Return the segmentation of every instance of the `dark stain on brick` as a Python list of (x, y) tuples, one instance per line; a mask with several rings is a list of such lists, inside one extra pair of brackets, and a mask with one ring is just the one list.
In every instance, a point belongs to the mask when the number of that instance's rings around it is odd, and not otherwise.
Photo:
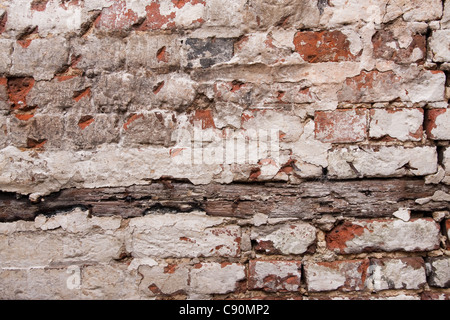
[(37, 26), (35, 27), (30, 27), (25, 30), (18, 38), (17, 42), (20, 46), (24, 48), (28, 48), (33, 40), (37, 38), (38, 38), (39, 34), (38, 33), (38, 28)]
[(190, 68), (193, 67), (193, 62), (198, 60), (202, 68), (207, 68), (212, 66), (216, 64), (228, 61), (233, 57), (234, 51), (234, 46), (235, 38), (217, 38), (213, 37), (211, 38), (202, 39), (196, 38), (191, 38), (187, 39), (185, 43), (188, 49), (187, 57), (189, 61), (187, 66)]
[(94, 122), (94, 118), (90, 115), (86, 115), (81, 117), (78, 123), (78, 126), (83, 130), (88, 127), (88, 126)]
[(47, 141), (47, 139), (41, 139), (37, 140), (32, 138), (27, 138), (27, 148), (34, 149), (39, 149), (43, 148), (43, 147)]
[(6, 13), (2, 13), (4, 14), (0, 16), (0, 34), (2, 34), (6, 29), (7, 17), (8, 19), (7, 14), (7, 12), (4, 12)]
[(31, 10), (38, 11), (45, 11), (47, 4), (50, 1), (48, 0), (33, 0), (31, 4)]
[(152, 91), (153, 91), (154, 94), (160, 93), (159, 92), (163, 87), (165, 83), (166, 82), (162, 81), (160, 82), (156, 85), (154, 86)]
[(318, 0), (317, 4), (318, 10), (319, 8), (320, 15), (322, 15), (324, 11), (324, 8), (328, 6), (329, 6), (329, 0)]

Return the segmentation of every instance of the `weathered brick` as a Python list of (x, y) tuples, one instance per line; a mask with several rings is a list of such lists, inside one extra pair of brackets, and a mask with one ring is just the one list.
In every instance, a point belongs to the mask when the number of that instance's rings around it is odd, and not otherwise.
[(428, 281), (429, 285), (433, 287), (446, 288), (450, 288), (450, 257), (436, 257), (434, 258), (428, 258), (427, 261)]
[(131, 112), (144, 111), (151, 109), (183, 110), (192, 105), (196, 96), (196, 89), (197, 85), (186, 75), (175, 73), (150, 77), (124, 72), (116, 72), (118, 73), (104, 74), (98, 77), (91, 87), (92, 95), (92, 99), (96, 108), (95, 112), (102, 113), (124, 112), (127, 111)]
[(271, 260), (267, 261), (263, 260), (251, 260), (249, 263), (249, 270), (248, 283), (249, 289), (255, 290), (262, 289), (265, 291), (272, 292), (296, 291), (299, 289), (301, 280), (301, 261), (289, 261)]
[(426, 128), (427, 134), (430, 139), (437, 140), (450, 140), (450, 112), (448, 112), (448, 109), (431, 109), (426, 111)]
[(450, 26), (450, 2), (446, 1), (444, 3), (444, 10), (443, 15), (441, 21), (441, 27), (444, 29), (448, 29)]
[(391, 21), (401, 16), (406, 21), (426, 21), (438, 19), (442, 16), (442, 6), (439, 2), (439, 0), (431, 0), (421, 1), (415, 0), (409, 1), (401, 0), (394, 3), (387, 1), (381, 1), (378, 3), (384, 6), (384, 8), (380, 13), (384, 14), (382, 22), (386, 22)]
[(287, 28), (292, 27), (297, 29), (317, 27), (319, 25), (320, 15), (320, 9), (316, 1), (312, 0), (299, 1), (279, 0), (251, 0), (249, 3), (249, 11), (246, 18), (251, 20), (248, 23), (255, 27), (263, 29), (267, 29), (273, 26), (281, 26)]
[(21, 32), (31, 26), (36, 26), (39, 30), (39, 34), (44, 37), (50, 34), (55, 35), (80, 32), (84, 23), (89, 21), (89, 15), (84, 13), (81, 1), (66, 1), (62, 3), (54, 0), (48, 1), (40, 1), (22, 0), (9, 3), (8, 8), (8, 17), (7, 32), (15, 32), (12, 34), (21, 34)]
[(268, 65), (281, 64), (292, 65), (290, 64), (301, 63), (304, 61), (298, 53), (294, 52), (295, 47), (292, 41), (295, 31), (291, 30), (279, 30), (275, 32), (257, 32), (249, 34), (239, 38), (235, 43), (234, 47), (233, 62), (238, 62), (241, 64), (251, 64), (260, 63)]
[(377, 301), (380, 300), (384, 301), (391, 300), (421, 300), (421, 297), (417, 294), (406, 294), (402, 293), (398, 294), (386, 293), (388, 294), (380, 293), (382, 294), (374, 293), (371, 294), (360, 292), (356, 295), (352, 294), (353, 293), (347, 294), (341, 292), (338, 293), (320, 294), (316, 294), (306, 297), (305, 296), (305, 300), (340, 300), (338, 301), (347, 300), (352, 300), (350, 301), (359, 300), (373, 300)]
[(220, 0), (209, 0), (205, 2), (205, 9), (207, 14), (207, 18), (203, 26), (223, 27), (232, 28), (239, 28), (245, 25), (245, 21), (248, 13), (245, 6), (247, 2), (246, 0), (235, 0), (226, 2), (226, 3)]
[(352, 54), (350, 47), (350, 42), (346, 36), (340, 31), (322, 31), (318, 32), (310, 31), (301, 31), (295, 34), (294, 40), (295, 49), (305, 61), (312, 63), (329, 62), (354, 61), (356, 59), (357, 55)]
[(372, 71), (370, 72), (362, 71), (360, 75), (350, 78), (346, 80), (342, 90), (338, 94), (339, 101), (360, 102), (385, 101), (390, 101), (397, 98), (400, 85), (401, 78), (397, 76), (391, 71), (384, 72)]
[(240, 243), (241, 231), (238, 226), (231, 225), (222, 227), (218, 226), (225, 221), (223, 218), (213, 217), (209, 217), (203, 214), (195, 213), (182, 214), (150, 215), (140, 218), (136, 218), (130, 221), (131, 237), (128, 242), (127, 246), (134, 257), (150, 256), (159, 257), (192, 257), (203, 256), (207, 257), (214, 256), (234, 257), (240, 255)]
[(8, 92), (7, 89), (7, 82), (8, 82), (7, 78), (4, 78), (0, 77), (0, 114), (8, 114), (10, 109), (10, 102), (8, 102), (9, 98)]
[(72, 108), (76, 107), (77, 112), (92, 112), (92, 107), (89, 102), (89, 97), (84, 98), (82, 97), (75, 99), (77, 93), (81, 93), (91, 87), (91, 82), (85, 77), (74, 76), (74, 77), (63, 78), (64, 80), (56, 78), (50, 81), (36, 81), (26, 97), (26, 105), (37, 107), (37, 111), (40, 115), (44, 113), (51, 114), (57, 114), (63, 111), (71, 113)]
[(101, 114), (96, 114), (92, 115), (88, 114), (84, 115), (77, 114), (73, 114), (65, 117), (65, 130), (64, 139), (67, 141), (77, 149), (81, 149), (85, 150), (94, 148), (102, 144), (109, 143), (115, 143), (119, 142), (121, 124), (117, 115)]
[(64, 123), (62, 117), (58, 115), (47, 115), (36, 115), (29, 118), (22, 118), (18, 115), (15, 117), (10, 119), (9, 130), (9, 136), (11, 144), (19, 148), (32, 149), (58, 149), (63, 147)]
[(315, 242), (316, 240), (316, 230), (312, 225), (301, 222), (291, 223), (279, 225), (254, 228), (252, 230), (251, 238), (256, 241), (256, 245), (255, 250), (267, 253), (268, 254), (302, 254), (308, 251)]
[(430, 101), (441, 101), (444, 99), (445, 75), (440, 71), (427, 70), (421, 71), (413, 67), (402, 72), (400, 76), (392, 71), (378, 72), (380, 71), (363, 71), (357, 76), (347, 78), (344, 83), (341, 90), (337, 94), (338, 101), (359, 102), (388, 102), (399, 98), (405, 101), (417, 102)]
[(128, 68), (138, 69), (142, 67), (147, 68), (158, 68), (178, 66), (180, 63), (180, 53), (181, 41), (176, 36), (170, 35), (163, 35), (159, 36), (146, 34), (132, 34), (128, 39), (126, 46), (126, 64)]
[(123, 125), (123, 143), (128, 146), (145, 145), (169, 145), (171, 141), (171, 137), (175, 123), (172, 122), (172, 116), (163, 115), (161, 112), (153, 112), (151, 113), (130, 114), (126, 117), (126, 121)]
[(327, 247), (331, 250), (344, 254), (365, 252), (370, 251), (405, 251), (409, 252), (434, 250), (439, 248), (439, 243), (440, 229), (438, 224), (430, 218), (425, 218), (421, 219), (412, 219), (407, 222), (399, 220), (383, 219), (385, 220), (357, 220), (352, 222), (347, 221), (331, 230), (326, 236)]
[(315, 138), (323, 142), (334, 143), (346, 143), (363, 141), (366, 137), (367, 115), (366, 109), (340, 109), (332, 111), (316, 111), (314, 116), (315, 128)]
[(0, 149), (1, 149), (5, 148), (8, 144), (8, 127), (7, 125), (8, 121), (7, 117), (1, 116), (0, 114)]
[(111, 30), (116, 30), (131, 29), (132, 26), (138, 23), (139, 17), (137, 13), (127, 7), (126, 1), (118, 0), (120, 1), (114, 1), (109, 7), (103, 8), (100, 15), (95, 22), (95, 27), (97, 28)]
[(449, 50), (450, 42), (450, 30), (437, 30), (433, 32), (433, 33), (430, 39), (430, 45), (431, 53), (433, 61), (440, 62), (450, 62), (450, 48)]
[(62, 214), (47, 218), (43, 216), (36, 217), (35, 221), (19, 225), (13, 223), (0, 225), (6, 230), (0, 230), (0, 254), (3, 258), (0, 262), (0, 268), (35, 268), (59, 265), (67, 265), (83, 263), (107, 263), (122, 256), (124, 244), (124, 234), (117, 229), (120, 225), (120, 218), (108, 218), (88, 217), (88, 212), (77, 209), (67, 214)]
[(409, 258), (393, 259), (371, 259), (368, 278), (368, 284), (367, 285), (375, 291), (401, 289), (419, 289), (424, 287), (427, 281), (426, 277), (425, 264), (423, 259), (419, 257), (407, 257)]
[[(77, 262), (108, 262), (121, 256), (124, 243), (122, 238), (117, 234), (110, 234), (94, 233), (88, 234), (82, 237), (55, 230), (52, 232), (45, 231), (29, 232), (19, 232), (8, 235), (0, 235), (0, 253), (5, 260), (1, 260), (1, 267), (13, 268), (30, 267), (44, 267), (56, 263), (60, 263), (71, 264)], [(29, 252), (33, 252), (32, 256)]]
[(177, 27), (182, 28), (193, 28), (198, 27), (205, 22), (206, 7), (205, 9), (206, 2), (202, 0), (184, 0), (180, 1), (164, 0), (157, 1), (153, 0), (149, 5), (145, 6), (146, 18), (143, 22), (137, 29), (141, 31), (173, 29)]
[(174, 263), (172, 264), (161, 264), (153, 266), (141, 265), (138, 270), (143, 278), (139, 285), (140, 289), (145, 295), (152, 296), (165, 295), (186, 294), (189, 290), (189, 266), (185, 264)]
[(363, 260), (348, 260), (328, 262), (313, 262), (305, 263), (304, 268), (307, 290), (311, 292), (316, 292), (337, 290), (344, 291), (360, 291), (365, 289), (365, 283), (369, 266), (369, 262), (368, 258)]
[(423, 130), (422, 126), (424, 115), (423, 109), (418, 108), (410, 109), (374, 109), (370, 110), (369, 135), (370, 138), (380, 139), (386, 136), (403, 141), (420, 141), (422, 138)]
[(297, 141), (303, 132), (303, 125), (300, 117), (298, 117), (294, 112), (287, 110), (279, 109), (275, 108), (254, 109), (246, 111), (242, 116), (241, 128), (245, 130), (254, 130), (256, 131), (262, 128), (267, 131), (272, 130), (276, 133), (278, 130), (280, 139), (284, 142), (288, 142)]
[(107, 36), (100, 38), (91, 35), (86, 38), (76, 38), (71, 42), (72, 48), (72, 54), (75, 56), (80, 57), (80, 60), (76, 66), (83, 71), (95, 74), (98, 74), (105, 70), (108, 71), (118, 71), (124, 67), (126, 60), (126, 45), (123, 39)]
[(59, 228), (70, 233), (81, 233), (90, 231), (92, 229), (100, 230), (108, 232), (114, 231), (120, 228), (122, 220), (120, 216), (103, 217), (89, 216), (89, 212), (77, 208), (65, 214), (60, 213), (56, 215), (48, 217), (39, 214), (35, 219), (34, 224), (35, 228), (42, 230), (54, 230)]
[(6, 29), (7, 20), (8, 16), (7, 12), (4, 9), (0, 9), (0, 34), (2, 34)]
[(34, 39), (26, 48), (16, 42), (11, 58), (12, 58), (12, 65), (10, 71), (11, 74), (15, 76), (31, 76), (36, 80), (51, 80), (60, 69), (68, 63), (69, 50), (67, 41), (61, 37), (53, 37), (55, 38), (39, 39)]
[[(246, 279), (245, 266), (238, 263), (228, 263), (226, 262), (222, 263), (209, 262), (205, 263), (199, 263), (194, 266), (190, 273), (190, 291), (199, 294), (224, 294), (236, 291), (239, 287), (239, 282)], [(211, 279), (215, 279), (212, 282)]]
[(450, 184), (450, 148), (448, 147), (444, 149), (443, 153), (442, 162), (443, 166), (445, 169), (445, 176), (443, 180), (441, 181), (447, 184)]
[(446, 231), (445, 235), (447, 236), (447, 248), (450, 248), (450, 219), (446, 219), (448, 220), (445, 220), (445, 233)]
[(188, 38), (185, 42), (187, 61), (186, 66), (189, 68), (207, 68), (217, 64), (229, 61), (233, 56), (233, 48), (235, 39), (231, 38), (208, 38), (204, 39), (198, 38)]
[(426, 291), (421, 294), (421, 300), (450, 300), (450, 294), (448, 293), (436, 292), (430, 291)]
[(70, 289), (67, 283), (71, 280), (71, 278), (73, 268), (81, 269), (77, 266), (73, 266), (71, 269), (66, 266), (61, 267), (43, 268), (15, 269), (11, 268), (5, 269), (0, 269), (0, 276), (2, 280), (0, 283), (0, 293), (2, 299), (11, 300), (68, 300), (81, 299), (81, 291), (76, 289)]
[(8, 74), (11, 66), (11, 54), (13, 50), (13, 41), (6, 39), (0, 39), (0, 74)]
[(423, 63), (426, 57), (426, 36), (419, 34), (412, 35), (412, 40), (406, 48), (402, 48), (398, 40), (390, 30), (378, 30), (372, 38), (373, 50), (375, 58), (381, 58), (393, 61), (398, 64)]
[(353, 146), (330, 151), (328, 155), (328, 172), (330, 178), (342, 178), (346, 179), (350, 178), (398, 176), (417, 176), (433, 174), (437, 171), (437, 153), (435, 147), (420, 147), (410, 148), (381, 146), (383, 147), (360, 147)]
[(27, 96), (34, 86), (35, 84), (35, 79), (31, 77), (11, 77), (7, 79), (6, 86), (7, 84), (8, 102), (12, 109), (25, 109), (28, 107), (27, 100)]
[(136, 272), (127, 269), (127, 264), (114, 263), (112, 264), (97, 264), (84, 266), (81, 271), (81, 284), (79, 289), (74, 291), (81, 291), (81, 299), (100, 300), (113, 300), (117, 299), (128, 300), (133, 300), (140, 299), (139, 285), (142, 277)]

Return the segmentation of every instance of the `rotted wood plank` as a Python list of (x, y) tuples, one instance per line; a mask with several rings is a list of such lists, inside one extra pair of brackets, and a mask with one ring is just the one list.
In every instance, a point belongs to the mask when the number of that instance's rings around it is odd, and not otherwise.
[(303, 219), (311, 219), (327, 214), (357, 217), (382, 217), (391, 216), (393, 212), (402, 207), (421, 212), (430, 212), (438, 210), (449, 210), (449, 203), (444, 201), (430, 201), (421, 205), (414, 200), (431, 196), (438, 190), (449, 193), (449, 187), (442, 185), (426, 185), (422, 179), (372, 179), (368, 180), (334, 181), (310, 181), (297, 185), (288, 185), (283, 183), (253, 184), (226, 184), (194, 185), (183, 182), (162, 181), (146, 185), (112, 188), (82, 189), (66, 189), (42, 198), (36, 203), (31, 203), (27, 197), (9, 193), (0, 193), (0, 221), (32, 220), (38, 214), (49, 215), (67, 211), (75, 207), (90, 209), (91, 214), (98, 216), (120, 215), (125, 218), (140, 216), (157, 212), (183, 212), (197, 210), (206, 211), (208, 215), (245, 218), (261, 212), (271, 217), (297, 217)]

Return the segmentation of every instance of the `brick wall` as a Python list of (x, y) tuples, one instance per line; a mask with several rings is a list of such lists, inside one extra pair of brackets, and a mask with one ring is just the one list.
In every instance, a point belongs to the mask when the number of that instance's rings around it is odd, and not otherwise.
[(397, 1), (203, 0), (17, 0), (0, 2), (0, 288), (0, 299), (446, 299), (450, 299), (450, 113), (447, 108), (450, 97), (450, 2), (446, 0)]

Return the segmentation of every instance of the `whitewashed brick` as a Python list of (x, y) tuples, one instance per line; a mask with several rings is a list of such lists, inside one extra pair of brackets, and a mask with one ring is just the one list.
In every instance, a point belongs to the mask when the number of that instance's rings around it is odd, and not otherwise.
[(423, 109), (403, 109), (397, 110), (373, 109), (371, 112), (369, 127), (369, 136), (372, 138), (382, 138), (383, 136), (387, 136), (404, 141), (420, 141), (422, 138)]
[(173, 257), (224, 256), (233, 257), (239, 255), (240, 241), (241, 232), (239, 227), (234, 225), (226, 226), (217, 226), (224, 222), (225, 218), (213, 217), (209, 217), (202, 213), (197, 213), (189, 213), (158, 215), (150, 215), (140, 218), (136, 218), (130, 221), (130, 237), (127, 247), (134, 257), (152, 256), (164, 258), (165, 257)]
[(190, 273), (190, 291), (197, 294), (223, 294), (235, 291), (238, 287), (238, 282), (244, 280), (246, 277), (245, 269), (244, 265), (236, 263), (216, 263), (213, 262), (209, 263), (200, 263), (193, 268)]
[(286, 254), (302, 254), (306, 252), (312, 244), (314, 244), (316, 240), (316, 231), (315, 227), (307, 223), (301, 222), (290, 223), (279, 225), (255, 228), (252, 229), (251, 238), (257, 242), (256, 250), (259, 250), (271, 254), (277, 253)]
[(427, 283), (425, 268), (425, 264), (422, 258), (418, 257), (409, 257), (411, 258), (393, 259), (375, 259), (371, 260), (370, 271), (367, 281), (368, 282), (367, 286), (371, 287), (375, 291), (394, 289), (420, 289)]
[(391, 147), (383, 146), (376, 149), (371, 147), (353, 147), (337, 149), (329, 152), (328, 159), (329, 177), (334, 178), (376, 177), (395, 176), (417, 176), (433, 174), (437, 171), (437, 153), (435, 147), (415, 147), (417, 148)]
[(420, 251), (431, 251), (439, 248), (440, 238), (440, 227), (432, 218), (424, 218), (422, 219), (412, 219), (407, 222), (397, 219), (363, 220), (359, 220), (352, 222), (346, 222), (336, 227), (329, 232), (326, 237), (327, 247), (336, 252), (348, 254), (370, 251), (405, 251), (409, 252)]

